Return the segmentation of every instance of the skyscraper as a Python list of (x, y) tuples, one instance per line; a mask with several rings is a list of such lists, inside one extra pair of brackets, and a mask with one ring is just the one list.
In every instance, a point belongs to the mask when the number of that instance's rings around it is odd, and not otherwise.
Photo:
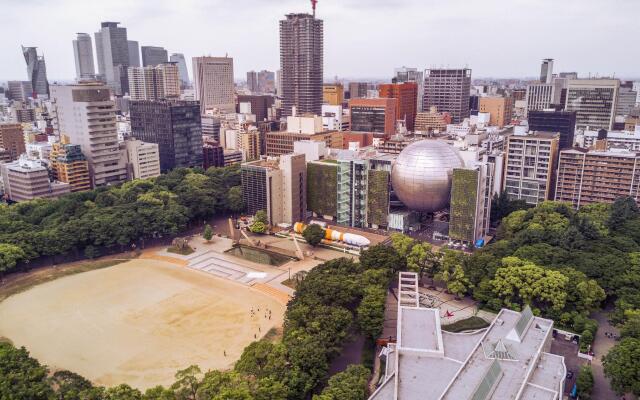
[(164, 63), (156, 66), (138, 67), (128, 67), (128, 73), (129, 91), (131, 100), (157, 100), (165, 98), (179, 98), (180, 94), (180, 82), (179, 78), (178, 67), (176, 63)]
[(93, 187), (122, 182), (127, 179), (126, 157), (124, 152), (119, 147), (116, 120), (116, 104), (112, 101), (109, 88), (103, 84), (97, 83), (85, 83), (70, 85), (52, 85), (52, 95), (54, 112), (57, 123), (58, 134), (65, 134), (69, 139), (69, 143), (80, 145), (82, 152), (88, 161)]
[(140, 54), (139, 43), (136, 41), (127, 40), (129, 55), (129, 66), (134, 67), (140, 67), (141, 65), (140, 58)]
[(552, 83), (553, 73), (553, 64), (554, 60), (549, 58), (545, 59), (543, 59), (541, 66), (540, 81), (541, 83), (550, 84)]
[(543, 83), (535, 83), (527, 85), (526, 94), (526, 112), (528, 113), (532, 111), (548, 109), (554, 98), (554, 85)]
[(180, 53), (173, 53), (170, 57), (170, 62), (173, 62), (177, 64), (182, 87), (188, 87), (190, 84), (189, 76), (187, 67), (184, 55)]
[(167, 50), (162, 47), (152, 46), (142, 46), (141, 49), (142, 59), (142, 63), (144, 67), (149, 66), (154, 66), (159, 64), (168, 62), (168, 54)]
[(157, 101), (131, 101), (130, 108), (132, 135), (136, 138), (148, 143), (157, 143), (159, 147), (160, 169), (164, 172), (179, 167), (202, 167), (203, 157), (203, 147), (200, 109), (198, 103), (194, 101), (176, 101), (161, 100)]
[(253, 93), (258, 92), (258, 77), (256, 72), (254, 71), (248, 71), (246, 74), (247, 85), (247, 89)]
[(410, 131), (414, 131), (415, 120), (417, 109), (418, 83), (407, 81), (403, 83), (379, 84), (379, 97), (384, 98), (393, 98), (397, 99), (396, 108), (396, 119), (405, 121), (406, 128)]
[(199, 101), (203, 115), (205, 110), (212, 109), (218, 109), (223, 112), (234, 112), (235, 108), (233, 69), (233, 58), (227, 57), (193, 57), (193, 63), (194, 83), (196, 99)]
[(33, 91), (32, 97), (36, 97), (39, 95), (49, 95), (49, 86), (46, 74), (46, 66), (44, 56), (37, 56), (37, 47), (27, 47), (21, 46), (27, 67), (28, 78), (31, 83)]
[(417, 108), (417, 112), (423, 111), (424, 83), (424, 71), (418, 71), (417, 68), (412, 68), (403, 66), (399, 68), (395, 68), (394, 73), (394, 78), (397, 83), (413, 82), (417, 83), (418, 87)]
[(616, 79), (578, 79), (576, 80), (569, 80), (568, 84), (565, 111), (576, 111), (576, 129), (584, 129), (597, 130), (602, 129), (611, 130), (615, 119), (615, 113), (617, 106), (618, 93), (620, 86), (620, 81)]
[[(98, 63), (98, 69), (106, 84), (118, 94), (124, 94), (121, 80), (123, 72), (126, 72), (126, 66), (128, 66), (130, 61), (129, 54), (129, 44), (127, 38), (127, 32), (126, 28), (118, 26), (119, 22), (102, 22), (100, 31), (95, 33), (96, 50)], [(125, 66), (124, 70), (119, 66)]]
[(91, 36), (86, 33), (77, 33), (77, 39), (73, 41), (73, 45), (76, 70), (76, 78), (78, 81), (88, 79), (95, 79), (95, 69), (94, 65), (92, 41)]
[(292, 116), (292, 109), (294, 106), (299, 114), (312, 113), (320, 116), (323, 99), (322, 85), (323, 81), (323, 21), (310, 14), (287, 14), (285, 19), (280, 21), (280, 62), (282, 73), (283, 116)]
[(469, 106), (469, 102), (471, 79), (471, 69), (463, 68), (465, 69), (430, 69), (426, 70), (424, 93), (423, 109), (430, 109), (432, 106), (436, 106), (438, 111), (443, 112), (448, 112), (452, 117), (452, 122), (456, 124), (460, 123), (470, 115)]

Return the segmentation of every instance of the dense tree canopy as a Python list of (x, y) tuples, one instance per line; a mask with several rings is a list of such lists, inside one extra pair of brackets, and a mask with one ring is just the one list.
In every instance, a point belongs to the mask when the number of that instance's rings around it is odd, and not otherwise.
[(234, 198), (240, 189), (239, 167), (211, 168), (205, 172), (186, 169), (177, 169), (156, 178), (128, 182), (119, 186), (99, 188), (94, 190), (69, 194), (55, 200), (40, 199), (18, 203), (10, 206), (0, 206), (0, 274), (11, 271), (18, 263), (41, 257), (71, 253), (82, 254), (91, 258), (101, 254), (101, 249), (127, 246), (143, 238), (174, 236), (185, 229), (191, 221), (198, 222), (222, 212), (237, 212), (241, 204)]
[(306, 242), (312, 246), (316, 246), (324, 239), (325, 235), (325, 231), (320, 225), (316, 224), (309, 224), (303, 232), (302, 235)]

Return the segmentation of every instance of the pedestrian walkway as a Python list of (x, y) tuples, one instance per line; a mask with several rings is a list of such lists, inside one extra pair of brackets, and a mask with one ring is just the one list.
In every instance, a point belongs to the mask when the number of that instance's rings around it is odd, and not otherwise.
[[(607, 314), (602, 311), (591, 316), (598, 321), (599, 327), (596, 333), (593, 348), (595, 355), (591, 363), (594, 379), (594, 386), (592, 396), (593, 399), (604, 400), (616, 400), (620, 399), (610, 387), (609, 381), (604, 374), (602, 359), (617, 342), (612, 338), (606, 336), (607, 331), (619, 336), (619, 331), (609, 323)], [(625, 399), (632, 399), (631, 395), (627, 395)]]
[(288, 303), (291, 298), (288, 294), (267, 284), (259, 283), (255, 283), (252, 287), (257, 290), (268, 295), (281, 303), (285, 305)]
[(171, 256), (158, 254), (156, 251), (144, 251), (138, 258), (145, 259), (150, 259), (154, 260), (167, 262), (176, 265), (185, 267), (188, 266), (188, 261), (180, 258)]

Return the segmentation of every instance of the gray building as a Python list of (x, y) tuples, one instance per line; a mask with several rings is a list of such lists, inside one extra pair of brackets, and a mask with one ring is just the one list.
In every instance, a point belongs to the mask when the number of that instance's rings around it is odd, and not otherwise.
[(44, 56), (38, 56), (37, 51), (37, 47), (26, 47), (22, 46), (22, 50), (27, 66), (28, 79), (31, 83), (33, 92), (33, 97), (37, 97), (39, 95), (49, 96), (49, 85), (46, 74), (46, 66)]
[(167, 50), (162, 47), (152, 46), (142, 46), (141, 49), (142, 59), (142, 63), (144, 67), (149, 66), (153, 66), (164, 63), (168, 62), (168, 54)]
[(183, 54), (179, 53), (173, 53), (170, 57), (170, 62), (174, 62), (177, 63), (180, 78), (181, 82), (183, 88), (189, 86), (190, 84), (189, 76), (185, 58)]
[(133, 137), (148, 143), (155, 143), (159, 145), (160, 163), (160, 168), (162, 172), (181, 167), (202, 167), (203, 161), (203, 146), (200, 107), (197, 101), (159, 100), (155, 101), (130, 101), (130, 112), (132, 132)]
[(30, 97), (32, 96), (33, 89), (31, 81), (8, 81), (8, 98), (11, 100), (24, 102)]
[(549, 58), (545, 59), (543, 59), (541, 65), (540, 82), (548, 84), (552, 83), (553, 73), (553, 64), (554, 60)]
[(597, 130), (602, 129), (611, 130), (615, 119), (620, 81), (616, 79), (579, 79), (575, 80), (569, 80), (565, 108), (566, 111), (576, 111), (576, 129), (584, 129)]
[(77, 81), (95, 78), (95, 68), (94, 64), (92, 40), (90, 35), (86, 33), (77, 33), (77, 38), (73, 42), (74, 55), (76, 71), (76, 77)]
[(140, 67), (141, 65), (140, 58), (140, 54), (139, 43), (136, 41), (127, 40), (129, 55), (129, 66), (134, 67)]
[[(127, 38), (127, 32), (126, 28), (118, 26), (120, 22), (102, 22), (100, 31), (94, 34), (95, 38), (99, 73), (108, 86), (119, 95), (124, 93), (126, 88), (122, 88), (122, 78), (126, 79), (126, 68), (129, 64), (129, 44)], [(124, 72), (125, 76), (121, 76)]]
[(619, 91), (618, 96), (616, 115), (624, 116), (629, 115), (634, 108), (636, 104), (637, 92), (630, 87), (621, 87)]
[(253, 93), (258, 92), (258, 77), (256, 72), (254, 71), (249, 71), (246, 73), (247, 85), (247, 89)]
[(426, 70), (424, 85), (424, 89), (423, 110), (428, 110), (433, 106), (437, 106), (437, 111), (442, 112), (448, 112), (452, 117), (452, 123), (457, 124), (470, 116), (469, 103), (471, 80), (471, 69), (463, 68), (465, 69), (430, 69)]
[(297, 114), (312, 113), (320, 116), (323, 99), (323, 21), (310, 14), (288, 14), (285, 19), (280, 21), (280, 61), (282, 76), (283, 117), (292, 115), (292, 108), (296, 106)]

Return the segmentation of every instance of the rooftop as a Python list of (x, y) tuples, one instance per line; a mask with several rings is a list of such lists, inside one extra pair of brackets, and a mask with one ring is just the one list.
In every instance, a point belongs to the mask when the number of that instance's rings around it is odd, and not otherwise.
[(417, 400), (428, 399), (457, 400), (475, 399), (494, 400), (520, 399), (524, 400), (561, 399), (566, 371), (563, 357), (544, 352), (551, 337), (553, 321), (533, 316), (528, 307), (522, 312), (503, 309), (488, 328), (470, 333), (450, 333), (441, 330), (439, 309), (421, 308), (417, 303), (412, 305), (410, 299), (418, 297), (417, 287), (413, 290), (408, 282), (410, 273), (404, 273), (400, 279), (397, 343), (390, 345), (384, 382), (369, 400)]

